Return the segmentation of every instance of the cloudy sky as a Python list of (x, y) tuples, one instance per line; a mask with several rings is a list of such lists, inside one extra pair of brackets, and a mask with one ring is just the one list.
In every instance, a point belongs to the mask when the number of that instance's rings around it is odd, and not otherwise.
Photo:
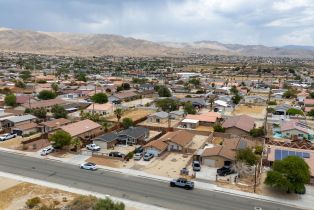
[(105, 33), (116, 34), (155, 41), (192, 41), (209, 40), (227, 43), (256, 44), (263, 44), (271, 46), (278, 46), (291, 44), (298, 45), (314, 45), (314, 0), (123, 0), (5, 0), (0, 0), (0, 27), (47, 31), (93, 33)]

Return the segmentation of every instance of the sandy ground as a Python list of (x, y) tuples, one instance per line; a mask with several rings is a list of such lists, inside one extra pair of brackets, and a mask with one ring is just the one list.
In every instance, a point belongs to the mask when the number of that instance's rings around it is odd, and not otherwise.
[(213, 127), (209, 126), (199, 126), (195, 129), (198, 131), (206, 131), (213, 132), (214, 131)]
[[(126, 118), (130, 118), (134, 121), (138, 120), (151, 114), (157, 111), (149, 109), (135, 109), (133, 110), (125, 111), (123, 114), (121, 119)], [(117, 120), (116, 116), (111, 116), (107, 118), (108, 121), (117, 122)]]
[(142, 170), (149, 173), (161, 176), (176, 178), (180, 176), (180, 170), (185, 167), (189, 161), (192, 157), (192, 155), (186, 155), (178, 153), (169, 153), (165, 159), (156, 158), (155, 160), (145, 167)]
[[(167, 128), (168, 126), (168, 121), (164, 122), (156, 123), (150, 122), (146, 120), (138, 124), (139, 125), (147, 126), (158, 127)], [(170, 127), (176, 127), (178, 126), (180, 122), (179, 120), (175, 120), (171, 119), (170, 122)]]
[(234, 110), (232, 113), (232, 115), (241, 115), (245, 114), (255, 118), (259, 118), (263, 119), (265, 117), (266, 113), (266, 106), (252, 106), (242, 105), (238, 105)]
[(23, 147), (21, 146), (22, 138), (23, 137), (19, 137), (19, 136), (15, 138), (9, 140), (3, 141), (0, 142), (0, 147), (11, 149), (17, 149)]
[(132, 107), (138, 106), (141, 105), (143, 106), (147, 104), (148, 103), (154, 102), (153, 101), (153, 99), (148, 98), (144, 98), (142, 99), (138, 99), (133, 101), (125, 102), (124, 101), (123, 106)]
[(91, 157), (87, 159), (86, 162), (92, 162), (98, 165), (101, 165), (116, 168), (130, 168), (134, 166), (134, 160), (132, 159), (128, 161), (123, 161), (115, 159), (113, 159), (102, 157)]
[(189, 147), (190, 149), (194, 149), (196, 150), (200, 148), (207, 142), (208, 142), (208, 137), (206, 136), (199, 135), (195, 135), (190, 146)]
[[(42, 203), (48, 205), (52, 204), (56, 202), (60, 203), (55, 207), (60, 207), (67, 205), (76, 197), (80, 195), (56, 189), (50, 188), (28, 183), (16, 181), (8, 178), (0, 177), (0, 210), (12, 210), (23, 209), (27, 200), (36, 197), (40, 197)], [(126, 206), (126, 210), (137, 210), (137, 208), (131, 207)]]

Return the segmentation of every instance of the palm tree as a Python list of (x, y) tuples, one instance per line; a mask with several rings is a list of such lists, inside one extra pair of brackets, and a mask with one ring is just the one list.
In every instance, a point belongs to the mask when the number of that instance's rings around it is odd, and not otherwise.
[(72, 137), (71, 144), (75, 149), (75, 150), (77, 153), (80, 148), (81, 150), (82, 144), (82, 143), (80, 139), (76, 137), (74, 137), (73, 139)]
[(120, 122), (120, 120), (123, 114), (123, 110), (119, 108), (115, 110), (114, 113), (116, 115), (118, 122), (119, 124)]
[(210, 111), (212, 111), (213, 107), (213, 105), (216, 99), (216, 95), (212, 96), (210, 96), (209, 99), (210, 107)]

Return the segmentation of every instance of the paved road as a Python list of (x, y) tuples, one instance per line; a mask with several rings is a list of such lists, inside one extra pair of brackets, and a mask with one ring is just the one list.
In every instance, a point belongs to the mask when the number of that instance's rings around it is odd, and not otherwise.
[(21, 175), (28, 177), (74, 187), (80, 189), (87, 190), (136, 201), (172, 209), (184, 210), (201, 209), (215, 209), (219, 210), (232, 209), (238, 210), (243, 209), (253, 210), (255, 205), (264, 209), (282, 209), (289, 210), (293, 208), (268, 202), (255, 200), (222, 193), (201, 190), (195, 189), (192, 191), (176, 188), (170, 188), (168, 183), (153, 181), (148, 179), (115, 173), (102, 170), (94, 171), (86, 171), (72, 165), (14, 154), (4, 152), (0, 152), (0, 171)]

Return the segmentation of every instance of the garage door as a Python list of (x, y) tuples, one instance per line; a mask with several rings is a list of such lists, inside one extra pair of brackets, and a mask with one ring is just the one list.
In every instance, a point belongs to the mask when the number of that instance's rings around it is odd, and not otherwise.
[(215, 167), (215, 160), (208, 159), (204, 159), (203, 162), (204, 165), (212, 167)]
[(147, 149), (147, 153), (153, 154), (155, 157), (159, 155), (157, 154), (159, 154), (157, 150), (153, 149)]

